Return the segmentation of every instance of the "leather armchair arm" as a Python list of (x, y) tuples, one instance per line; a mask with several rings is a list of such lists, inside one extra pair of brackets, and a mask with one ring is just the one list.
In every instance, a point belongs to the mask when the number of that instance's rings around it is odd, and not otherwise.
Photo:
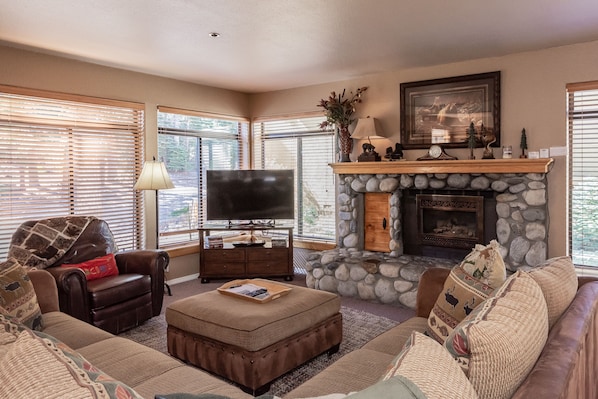
[(29, 270), (28, 275), (33, 285), (40, 308), (42, 313), (46, 313), (60, 310), (59, 303), (58, 291), (55, 279), (53, 277), (50, 273), (45, 270)]
[(416, 315), (420, 317), (425, 317), (427, 318), (444, 286), (444, 283), (449, 274), (452, 269), (439, 268), (435, 267), (427, 270), (422, 274), (418, 287), (416, 299)]
[(89, 303), (87, 287), (87, 281), (84, 272), (80, 269), (72, 267), (52, 267), (45, 269), (54, 277), (57, 286), (60, 306), (60, 310), (74, 317), (90, 323)]
[(158, 250), (134, 250), (115, 253), (116, 262), (119, 269), (119, 273), (124, 274), (133, 273), (151, 276), (152, 286), (152, 307), (153, 315), (156, 316), (160, 314), (163, 302), (164, 286), (164, 271), (169, 263), (170, 258), (166, 251)]

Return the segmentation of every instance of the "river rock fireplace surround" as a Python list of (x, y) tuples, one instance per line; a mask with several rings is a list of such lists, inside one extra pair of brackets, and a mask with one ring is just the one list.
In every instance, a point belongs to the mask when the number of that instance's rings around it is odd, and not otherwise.
[[(405, 191), (430, 192), (436, 194), (473, 193), (491, 194), (493, 200), (495, 230), (491, 236), (499, 242), (501, 254), (509, 271), (536, 266), (546, 260), (549, 220), (547, 190), (547, 176), (552, 164), (552, 159), (495, 160), (366, 162), (356, 163), (340, 163), (331, 165), (337, 177), (337, 248), (312, 254), (306, 265), (308, 286), (362, 299), (386, 303), (395, 303), (414, 308), (418, 277), (430, 266), (452, 267), (458, 259), (448, 257), (439, 259), (423, 256), (406, 255), (404, 235), (413, 236), (415, 232), (405, 231), (402, 218), (403, 196)], [(364, 193), (390, 193), (389, 253), (364, 251)]]

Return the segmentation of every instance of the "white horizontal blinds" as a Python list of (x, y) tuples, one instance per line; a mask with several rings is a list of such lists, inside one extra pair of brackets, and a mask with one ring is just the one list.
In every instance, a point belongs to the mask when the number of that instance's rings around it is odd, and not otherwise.
[(334, 135), (332, 131), (322, 131), (319, 124), (326, 119), (319, 113), (316, 115), (306, 115), (272, 119), (264, 119), (256, 120), (253, 124), (254, 153), (255, 168), (272, 169), (295, 169), (296, 187), (295, 236), (299, 238), (329, 240), (335, 240), (335, 197), (334, 174), (328, 164), (334, 161)]
[(142, 220), (140, 210), (141, 195), (132, 188), (141, 167), (144, 114), (142, 104), (114, 101), (0, 86), (0, 204), (0, 259), (6, 255), (10, 238), (17, 227), (24, 221), (60, 216), (77, 215), (93, 215), (108, 222), (120, 249), (135, 249), (140, 247), (142, 242)]
[(197, 228), (205, 221), (205, 171), (212, 169), (232, 170), (241, 168), (245, 152), (243, 143), (247, 138), (249, 121), (238, 118), (163, 107), (158, 107), (158, 136), (159, 158), (164, 162), (175, 187), (174, 189), (159, 191), (159, 222), (160, 241), (162, 245), (176, 245), (198, 240)]
[(585, 266), (598, 266), (598, 81), (567, 85), (568, 97), (569, 165), (570, 181), (569, 216), (569, 226), (570, 252), (575, 264)]

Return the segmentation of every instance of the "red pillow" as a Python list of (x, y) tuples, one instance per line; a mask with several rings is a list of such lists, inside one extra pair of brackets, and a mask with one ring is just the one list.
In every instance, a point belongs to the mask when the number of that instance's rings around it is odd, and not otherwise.
[(75, 267), (83, 270), (88, 281), (119, 274), (114, 255), (113, 253), (77, 264), (64, 264), (60, 267)]

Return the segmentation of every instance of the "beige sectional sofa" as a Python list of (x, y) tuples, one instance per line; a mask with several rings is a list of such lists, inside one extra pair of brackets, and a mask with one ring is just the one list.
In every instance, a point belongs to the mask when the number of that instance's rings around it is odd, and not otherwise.
[[(561, 274), (553, 274), (552, 267), (556, 262), (573, 266), (566, 257), (547, 261), (548, 273), (542, 273), (550, 281), (542, 286), (544, 295), (549, 301), (554, 295), (568, 302), (555, 306), (565, 310), (558, 316), (558, 309), (551, 309), (553, 314), (544, 318), (545, 323), (552, 316), (554, 323), (543, 340), (540, 336), (530, 338), (531, 342), (539, 341), (543, 344), (538, 359), (531, 362), (530, 369), (512, 394), (477, 394), (472, 397), (511, 397), (515, 399), (544, 398), (598, 399), (598, 358), (595, 354), (598, 349), (598, 280), (590, 278), (575, 278), (578, 289), (574, 291), (572, 300), (563, 298), (562, 292), (566, 283)], [(426, 271), (422, 276), (418, 290), (416, 316), (387, 331), (366, 344), (360, 349), (347, 354), (323, 371), (286, 395), (285, 398), (304, 398), (336, 393), (345, 393), (358, 391), (362, 394), (370, 391), (372, 386), (378, 385), (414, 331), (423, 332), (428, 329), (428, 317), (438, 297), (442, 293), (450, 270), (435, 268)], [(492, 375), (482, 384), (489, 384), (493, 376), (501, 372), (492, 369), (499, 356), (504, 355), (504, 363), (517, 365), (518, 338), (516, 333), (506, 339), (507, 353), (502, 353), (493, 347), (487, 372)], [(447, 369), (452, 366), (428, 363), (420, 368), (420, 373), (428, 377), (428, 388), (436, 386), (444, 388), (449, 385)], [(437, 394), (439, 398), (464, 397), (446, 392)], [(531, 324), (535, 323), (535, 317), (517, 312)], [(503, 371), (509, 378), (514, 372), (514, 366)], [(440, 369), (437, 376), (432, 375), (434, 366)], [(373, 390), (371, 394), (363, 396), (374, 398), (373, 394), (383, 395)], [(523, 295), (522, 300), (527, 301), (529, 297)]]
[[(498, 353), (507, 348), (505, 363), (521, 364), (519, 357), (528, 347), (540, 346), (541, 352), (509, 395), (490, 393), (479, 394), (472, 387), (480, 388), (480, 381), (472, 381), (472, 372), (478, 372), (474, 355), (467, 360), (470, 374), (468, 379), (446, 349), (431, 338), (419, 333), (428, 329), (428, 315), (445, 286), (450, 269), (429, 269), (422, 277), (418, 294), (417, 316), (382, 334), (359, 349), (344, 356), (326, 369), (285, 396), (285, 398), (308, 398), (331, 394), (335, 397), (342, 397), (351, 392), (356, 392), (355, 398), (399, 397), (404, 398), (496, 397), (529, 398), (598, 398), (598, 359), (595, 355), (598, 342), (598, 281), (586, 278), (575, 279), (576, 290), (566, 304), (560, 303), (555, 311), (543, 301), (552, 301), (549, 289), (552, 284), (540, 284), (542, 290), (526, 275), (520, 272), (508, 279), (498, 292), (496, 303), (513, 299), (527, 304), (526, 308), (538, 314), (544, 326), (535, 325), (531, 341), (534, 345), (525, 342), (522, 351), (517, 349), (522, 331), (509, 335), (495, 335)], [(103, 372), (132, 388), (143, 397), (151, 399), (154, 395), (178, 392), (219, 395), (232, 398), (252, 397), (230, 384), (194, 367), (187, 366), (171, 357), (121, 337), (115, 336), (58, 311), (58, 302), (55, 281), (46, 271), (29, 271), (43, 315), (43, 332), (66, 344)], [(496, 307), (479, 305), (480, 311), (472, 314), (474, 322), (469, 324), (470, 331), (479, 328), (476, 321), (493, 319), (490, 313)], [(521, 314), (527, 310), (516, 310), (516, 323), (537, 324), (534, 317)], [(496, 371), (489, 369), (489, 373), (511, 378), (514, 370)], [(556, 291), (560, 292), (561, 277), (557, 274), (551, 279), (553, 288), (556, 280)], [(525, 292), (531, 285), (535, 291), (528, 296)], [(476, 344), (473, 339), (467, 343), (473, 348)], [(555, 319), (549, 331), (549, 318)], [(562, 302), (563, 295), (557, 293), (558, 300)], [(505, 338), (507, 344), (497, 342)], [(492, 384), (484, 380), (481, 384)]]

